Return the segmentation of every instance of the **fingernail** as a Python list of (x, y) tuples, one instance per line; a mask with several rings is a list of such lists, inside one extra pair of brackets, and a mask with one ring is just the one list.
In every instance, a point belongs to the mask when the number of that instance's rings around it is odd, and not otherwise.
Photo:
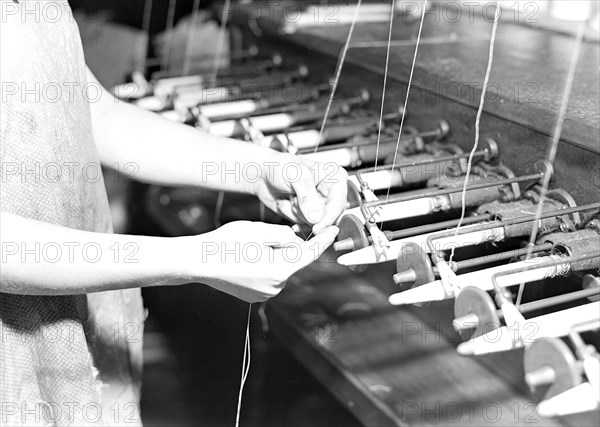
[(313, 228), (313, 234), (317, 235), (318, 234), (326, 230), (331, 230), (333, 233), (335, 238), (339, 232), (339, 228), (336, 226), (325, 226), (321, 224), (316, 224)]
[(317, 208), (313, 208), (308, 211), (307, 216), (308, 221), (314, 224), (321, 220), (323, 213), (322, 209)]

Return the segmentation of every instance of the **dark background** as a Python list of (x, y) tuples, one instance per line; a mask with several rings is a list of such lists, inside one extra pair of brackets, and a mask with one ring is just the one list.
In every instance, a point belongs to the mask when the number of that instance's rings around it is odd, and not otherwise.
[[(84, 11), (89, 15), (93, 16), (103, 12), (110, 12), (111, 20), (113, 22), (141, 29), (144, 6), (147, 0), (68, 0), (72, 8)], [(153, 0), (152, 5), (152, 15), (150, 29), (150, 34), (154, 35), (164, 31), (166, 23), (169, 0)], [(180, 19), (192, 12), (194, 0), (177, 0), (175, 11), (175, 23)], [(200, 0), (200, 9), (208, 9), (215, 5), (221, 4), (221, 1), (204, 0)]]

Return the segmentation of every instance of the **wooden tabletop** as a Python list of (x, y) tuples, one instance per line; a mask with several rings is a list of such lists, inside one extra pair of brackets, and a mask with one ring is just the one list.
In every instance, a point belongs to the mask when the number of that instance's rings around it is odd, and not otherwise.
[[(459, 356), (454, 349), (458, 339), (451, 325), (452, 302), (433, 305), (427, 311), (438, 310), (444, 314), (442, 320), (427, 324), (419, 314), (420, 309), (391, 307), (386, 300), (393, 291), (390, 265), (379, 265), (360, 276), (329, 260), (315, 264), (292, 278), (283, 292), (266, 306), (269, 322), (277, 338), (285, 343), (292, 353), (366, 426), (433, 425), (528, 425), (549, 426), (562, 425), (554, 420), (540, 419), (536, 413), (534, 399), (491, 372), (481, 362), (494, 364), (509, 354), (494, 355), (479, 359)], [(509, 356), (516, 360), (512, 374), (522, 375), (522, 352), (511, 352)]]

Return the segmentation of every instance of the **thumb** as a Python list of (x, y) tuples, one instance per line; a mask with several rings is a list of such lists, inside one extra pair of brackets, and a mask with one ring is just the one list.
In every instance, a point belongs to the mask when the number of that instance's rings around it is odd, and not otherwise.
[(312, 224), (318, 223), (322, 218), (324, 214), (324, 204), (321, 197), (317, 191), (311, 170), (308, 168), (303, 166), (301, 169), (301, 174), (298, 180), (292, 183), (291, 184), (294, 191), (297, 197), (300, 210), (307, 221)]
[(320, 234), (314, 236), (311, 240), (304, 242), (300, 245), (301, 249), (301, 253), (300, 258), (297, 264), (297, 268), (298, 270), (307, 266), (317, 260), (334, 241), (339, 232), (339, 228), (335, 226), (329, 226), (319, 233)]

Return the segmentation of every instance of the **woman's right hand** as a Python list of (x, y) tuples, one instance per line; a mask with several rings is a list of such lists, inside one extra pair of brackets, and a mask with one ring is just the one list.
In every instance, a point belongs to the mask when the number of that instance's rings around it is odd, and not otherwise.
[(262, 302), (277, 295), (283, 288), (287, 279), (296, 272), (315, 261), (333, 242), (339, 230), (334, 226), (328, 227), (308, 241), (301, 240), (288, 226), (268, 224), (260, 222), (236, 221), (225, 225), (214, 231), (197, 236), (179, 238), (184, 244), (184, 261), (187, 265), (182, 268), (188, 273), (191, 280), (205, 283), (217, 289), (248, 302)]

